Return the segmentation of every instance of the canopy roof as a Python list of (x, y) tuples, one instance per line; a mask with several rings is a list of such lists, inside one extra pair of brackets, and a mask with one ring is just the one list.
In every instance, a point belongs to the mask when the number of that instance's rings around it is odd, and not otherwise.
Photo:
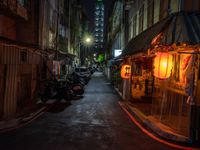
[(121, 56), (130, 55), (140, 52), (146, 51), (147, 49), (152, 47), (152, 41), (155, 37), (161, 33), (162, 33), (162, 36), (159, 41), (159, 44), (164, 45), (171, 45), (174, 43), (178, 44), (179, 43), (186, 43), (190, 45), (195, 45), (200, 44), (200, 13), (199, 11), (197, 12), (180, 12), (169, 15), (168, 17), (155, 24), (151, 27), (144, 31), (140, 34), (131, 40), (129, 42), (123, 51)]

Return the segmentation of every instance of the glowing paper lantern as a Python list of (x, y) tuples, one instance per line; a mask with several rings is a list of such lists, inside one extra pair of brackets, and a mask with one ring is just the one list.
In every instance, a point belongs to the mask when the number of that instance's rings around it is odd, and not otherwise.
[(121, 68), (121, 77), (125, 79), (129, 79), (131, 75), (131, 66), (129, 65), (123, 65)]
[(154, 59), (154, 76), (160, 79), (166, 79), (170, 77), (172, 68), (172, 55), (167, 52), (158, 52), (157, 51), (156, 56)]

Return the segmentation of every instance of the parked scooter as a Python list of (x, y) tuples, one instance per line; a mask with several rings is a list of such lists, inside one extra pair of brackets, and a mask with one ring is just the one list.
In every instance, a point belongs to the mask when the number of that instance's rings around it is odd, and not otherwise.
[(81, 84), (85, 85), (89, 83), (87, 82), (89, 82), (90, 78), (84, 75), (82, 75), (76, 72), (73, 72), (71, 75), (71, 76), (73, 79), (74, 80), (80, 83)]
[(80, 77), (77, 73), (74, 72), (69, 76), (66, 78), (69, 80), (74, 84), (81, 84), (83, 86), (87, 85), (86, 84), (86, 83), (85, 79)]
[(60, 82), (56, 80), (50, 80), (48, 81), (47, 81), (43, 91), (42, 89), (40, 92), (40, 97), (43, 102), (45, 102), (49, 99), (55, 99), (59, 101), (63, 99), (67, 100), (67, 101), (72, 99), (74, 95), (73, 91), (70, 86), (62, 82)]
[(73, 91), (74, 95), (83, 95), (84, 93), (84, 84), (82, 83), (78, 80), (73, 79), (71, 78), (67, 78), (66, 80), (66, 84), (69, 86), (72, 91)]

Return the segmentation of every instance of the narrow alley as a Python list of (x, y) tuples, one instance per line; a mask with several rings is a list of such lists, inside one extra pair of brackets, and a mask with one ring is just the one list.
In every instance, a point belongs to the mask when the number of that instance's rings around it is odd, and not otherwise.
[(30, 124), (22, 128), (8, 132), (0, 134), (0, 149), (3, 150), (66, 150), (120, 150), (155, 150), (153, 149), (162, 150), (173, 149), (154, 140), (142, 133), (138, 127), (133, 124), (127, 115), (120, 107), (118, 103), (120, 98), (106, 79), (101, 72), (94, 73), (90, 82), (86, 87), (86, 90), (83, 98), (73, 101), (69, 104), (59, 103), (61, 104), (55, 104), (52, 108)]

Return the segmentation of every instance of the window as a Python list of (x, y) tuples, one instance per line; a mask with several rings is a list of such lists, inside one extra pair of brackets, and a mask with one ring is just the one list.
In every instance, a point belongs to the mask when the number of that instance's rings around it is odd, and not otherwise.
[(132, 29), (133, 37), (137, 36), (136, 35), (136, 31), (137, 19), (137, 15), (135, 15), (133, 19), (133, 31)]
[(151, 27), (153, 25), (153, 21), (154, 17), (153, 19), (154, 15), (154, 0), (148, 0), (148, 10), (147, 8), (148, 13), (147, 24), (148, 22), (148, 27)]
[(143, 26), (144, 22), (143, 24), (144, 20), (144, 5), (140, 8), (139, 13), (139, 32), (140, 34), (143, 30)]

